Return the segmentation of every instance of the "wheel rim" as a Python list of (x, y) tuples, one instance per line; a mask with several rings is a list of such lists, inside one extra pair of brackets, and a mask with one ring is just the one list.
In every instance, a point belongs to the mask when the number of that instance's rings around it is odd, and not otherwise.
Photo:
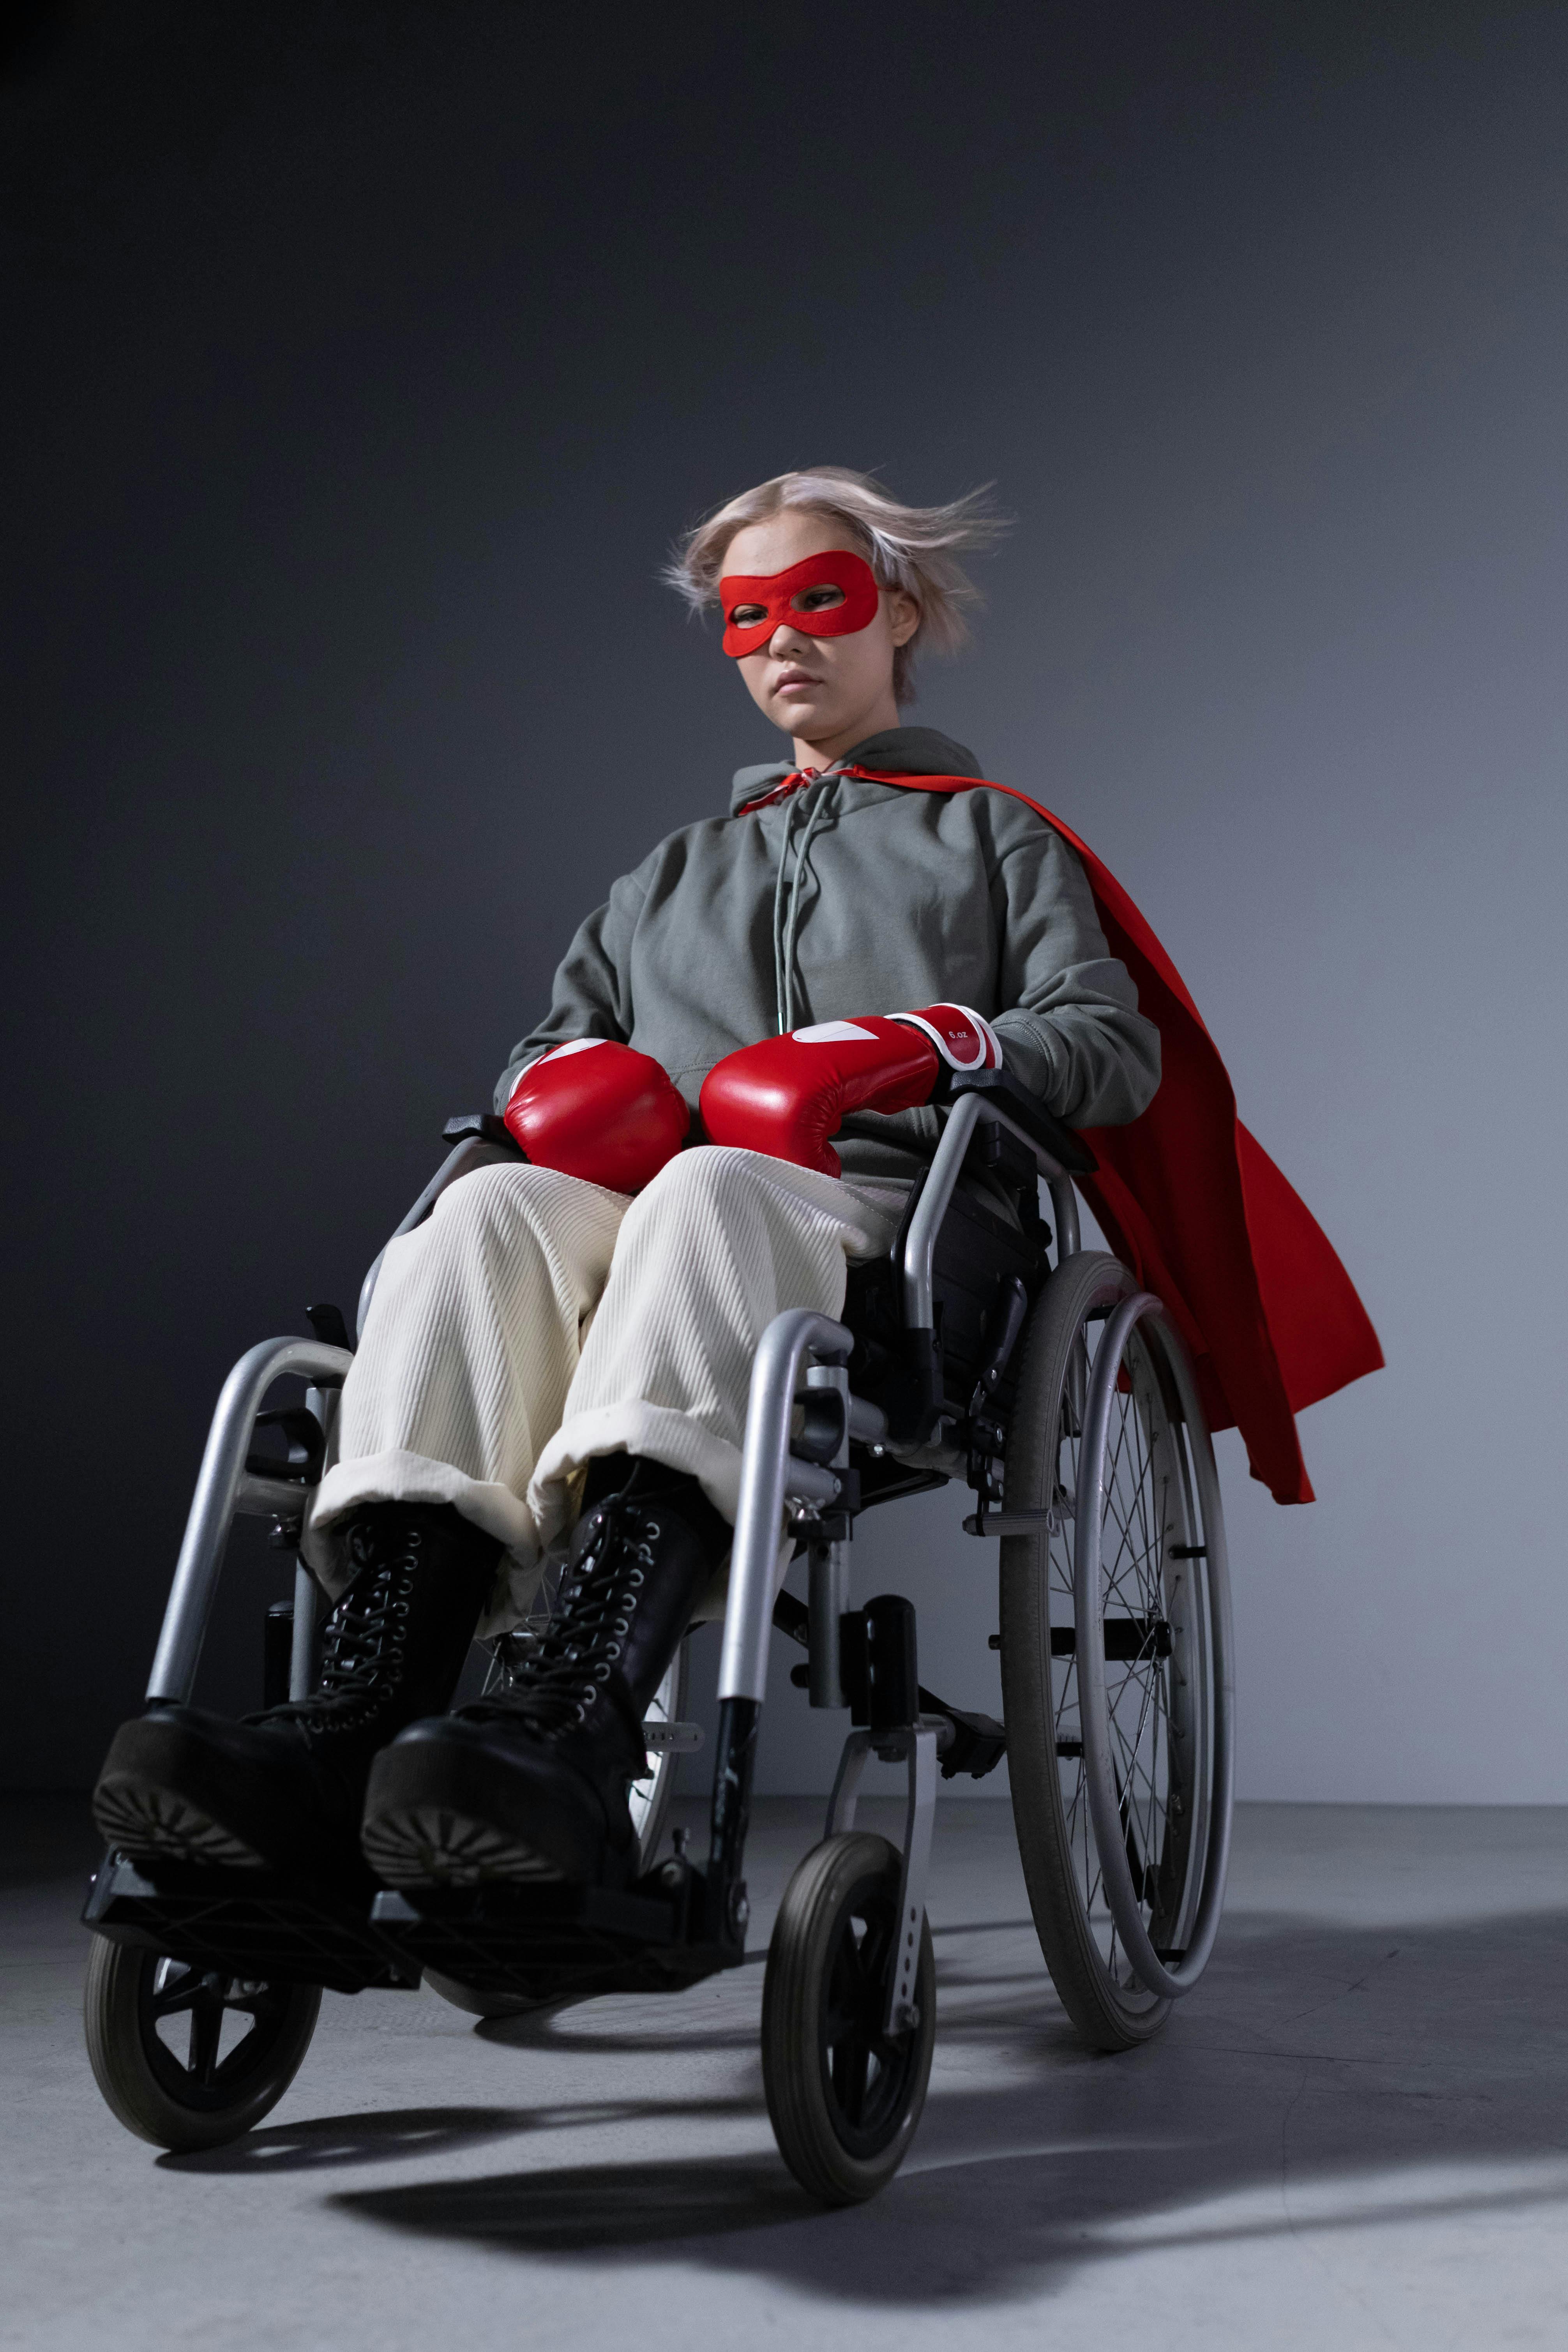
[(875, 1885), (853, 1889), (833, 1927), (818, 2021), (818, 2053), (824, 2094), (837, 2138), (850, 2156), (863, 2159), (876, 2157), (895, 2137), (905, 2121), (907, 2080), (917, 2060), (917, 2030), (891, 2038), (884, 2029), (893, 1945), (898, 1924), (896, 1897)]
[(1217, 1927), (1227, 1866), (1231, 1762), (1228, 1584), (1213, 1463), (1184, 1352), (1151, 1294), (1135, 1294), (1110, 1315), (1085, 1384), (1086, 1401), (1071, 1490), (1074, 1628), (1104, 1625), (1104, 1637), (1076, 1644), (1073, 1661), (1081, 1744), (1079, 1796), (1096, 1872), (1107, 1968), (1153, 2000), (1180, 1998), (1202, 1974)]
[(170, 2099), (186, 2110), (216, 2112), (233, 2107), (255, 2080), (266, 2074), (287, 2021), (296, 1989), (292, 1985), (235, 1979), (165, 1956), (149, 1956), (138, 1983), (138, 2022), (142, 2050), (153, 2076)]

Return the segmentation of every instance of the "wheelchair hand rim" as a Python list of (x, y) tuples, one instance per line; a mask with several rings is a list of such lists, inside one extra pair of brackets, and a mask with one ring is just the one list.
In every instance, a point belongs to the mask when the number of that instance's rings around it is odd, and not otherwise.
[(1102, 1613), (1101, 1538), (1105, 1507), (1104, 1474), (1110, 1417), (1118, 1372), (1130, 1334), (1142, 1322), (1154, 1325), (1188, 1433), (1205, 1541), (1214, 1675), (1214, 1724), (1209, 1835), (1202, 1891), (1186, 1950), (1174, 1968), (1160, 1958), (1147, 1933), (1125, 1851), (1123, 1825), (1114, 1783), (1103, 1640), (1079, 1640), (1075, 1654), (1089, 1803), (1105, 1895), (1130, 1965), (1147, 1991), (1174, 2000), (1192, 1991), (1210, 1957), (1223, 1908), (1228, 1866), (1234, 1771), (1232, 1636), (1228, 1574), (1215, 1465), (1193, 1370), (1184, 1344), (1156, 1296), (1140, 1291), (1123, 1301), (1109, 1318), (1093, 1368), (1079, 1457), (1075, 1540), (1075, 1615), (1079, 1627), (1099, 1626)]

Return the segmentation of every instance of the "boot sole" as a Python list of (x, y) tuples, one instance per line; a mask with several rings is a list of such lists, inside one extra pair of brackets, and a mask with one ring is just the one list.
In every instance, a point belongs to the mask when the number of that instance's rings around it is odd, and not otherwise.
[(94, 1822), (109, 1845), (124, 1851), (130, 1857), (241, 1871), (267, 1871), (268, 1862), (232, 1831), (180, 1793), (125, 1778), (100, 1781), (93, 1798)]
[(377, 1815), (362, 1832), (362, 1849), (372, 1870), (387, 1886), (401, 1888), (426, 1885), (473, 1887), (489, 1884), (560, 1884), (565, 1876), (559, 1864), (494, 1824), (437, 1802), (408, 1806)]
[(326, 1881), (357, 1877), (363, 1866), (347, 1822), (340, 1832), (310, 1817), (310, 1784), (273, 1780), (278, 1761), (267, 1754), (229, 1753), (223, 1743), (246, 1728), (174, 1712), (135, 1718), (118, 1730), (93, 1795), (94, 1820), (108, 1842), (137, 1858), (244, 1872), (282, 1874)]
[(583, 1814), (562, 1816), (558, 1791), (521, 1776), (465, 1726), (447, 1719), (426, 1736), (407, 1735), (380, 1754), (373, 1769), (361, 1834), (362, 1850), (372, 1869), (389, 1887), (474, 1887), (489, 1883), (523, 1885), (624, 1883), (627, 1858), (614, 1853)]

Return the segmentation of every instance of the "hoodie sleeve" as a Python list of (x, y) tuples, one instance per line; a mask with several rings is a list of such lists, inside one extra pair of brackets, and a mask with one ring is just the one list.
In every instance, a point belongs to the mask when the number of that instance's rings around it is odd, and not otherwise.
[(554, 976), (550, 1010), (540, 1023), (514, 1045), (493, 1096), (497, 1112), (502, 1110), (521, 1072), (552, 1046), (576, 1038), (592, 1037), (630, 1043), (634, 1017), (630, 972), (632, 940), (646, 893), (641, 875), (623, 877), (613, 887), (608, 900), (583, 921)]
[(1002, 1042), (1005, 1065), (1054, 1114), (1074, 1128), (1127, 1124), (1145, 1110), (1160, 1084), (1160, 1033), (1138, 1010), (1137, 990), (1123, 963), (1110, 954), (1080, 859), (1051, 827), (1031, 816), (1025, 835), (1004, 852), (995, 875), (1002, 941), (994, 1027)]

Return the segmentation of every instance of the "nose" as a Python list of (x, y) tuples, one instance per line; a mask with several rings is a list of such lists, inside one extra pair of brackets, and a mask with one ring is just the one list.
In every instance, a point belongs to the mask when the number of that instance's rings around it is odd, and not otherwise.
[(773, 658), (787, 659), (798, 656), (801, 652), (806, 649), (806, 640), (804, 633), (786, 623), (780, 623), (768, 643), (767, 653)]

